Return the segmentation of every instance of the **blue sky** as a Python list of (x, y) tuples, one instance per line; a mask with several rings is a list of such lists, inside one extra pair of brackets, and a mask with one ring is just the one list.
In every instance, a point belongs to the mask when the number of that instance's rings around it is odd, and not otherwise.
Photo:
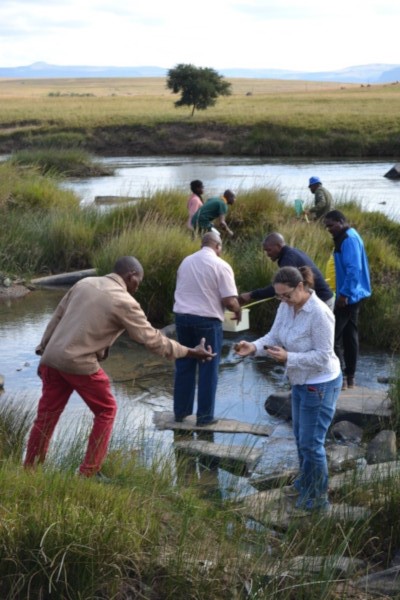
[(400, 50), (398, 28), (400, 20), (400, 2), (396, 0), (337, 0), (333, 1), (309, 0), (202, 0), (198, 3), (186, 0), (0, 0), (0, 67), (11, 67), (31, 64), (38, 61), (61, 65), (154, 66), (169, 68), (180, 62), (212, 67), (216, 69), (233, 67), (254, 68), (270, 68), (311, 71), (340, 69), (350, 66), (375, 63), (400, 64)]

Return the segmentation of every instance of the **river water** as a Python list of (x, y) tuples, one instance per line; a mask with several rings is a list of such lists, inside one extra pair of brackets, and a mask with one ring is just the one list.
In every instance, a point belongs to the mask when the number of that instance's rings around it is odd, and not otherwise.
[[(275, 429), (270, 439), (243, 434), (237, 435), (216, 433), (212, 436), (215, 442), (227, 445), (243, 445), (263, 449), (262, 473), (295, 466), (297, 461), (294, 443), (289, 425), (268, 415), (264, 408), (265, 399), (273, 392), (288, 391), (282, 368), (271, 361), (249, 358), (239, 359), (234, 355), (233, 344), (239, 339), (255, 339), (256, 334), (250, 330), (239, 333), (225, 333), (215, 416), (236, 419), (250, 423), (273, 425)], [(173, 364), (152, 354), (122, 335), (112, 349), (109, 359), (102, 364), (110, 377), (119, 408), (114, 431), (113, 443), (116, 447), (121, 442), (141, 449), (147, 459), (173, 454), (174, 434), (170, 431), (157, 431), (153, 423), (153, 411), (172, 411)], [(2, 346), (1, 374), (5, 377), (5, 390), (1, 401), (23, 402), (24, 407), (35, 409), (40, 395), (41, 383), (36, 374), (39, 358), (34, 352), (48, 321), (65, 290), (37, 290), (20, 299), (0, 302), (0, 331)], [(79, 396), (73, 394), (56, 430), (52, 445), (54, 449), (91, 422), (91, 414)], [(392, 360), (389, 355), (362, 349), (357, 379), (365, 385), (379, 389), (383, 387), (375, 378), (390, 374)], [(245, 477), (235, 477), (224, 469), (204, 470), (193, 460), (193, 468), (196, 478), (206, 477), (208, 486), (212, 474), (214, 485), (224, 497), (238, 493), (252, 493), (254, 489)]]
[(64, 182), (64, 186), (75, 191), (84, 204), (91, 204), (96, 196), (108, 195), (140, 197), (161, 189), (178, 189), (189, 192), (190, 180), (199, 179), (205, 183), (205, 198), (222, 193), (227, 187), (237, 192), (239, 201), (241, 191), (262, 187), (275, 188), (284, 200), (291, 205), (297, 197), (311, 204), (313, 197), (308, 189), (308, 181), (311, 176), (319, 176), (323, 183), (331, 192), (336, 201), (357, 200), (365, 210), (378, 210), (398, 221), (400, 217), (400, 180), (391, 180), (384, 177), (397, 161), (359, 160), (333, 161), (228, 157), (215, 157), (154, 156), (150, 157), (122, 157), (99, 159), (105, 164), (115, 169), (115, 175), (111, 177), (100, 177)]

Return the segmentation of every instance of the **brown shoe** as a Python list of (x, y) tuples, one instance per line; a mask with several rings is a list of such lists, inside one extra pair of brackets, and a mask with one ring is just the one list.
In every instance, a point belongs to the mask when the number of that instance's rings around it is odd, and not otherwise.
[(342, 390), (347, 390), (348, 388), (348, 384), (346, 379), (344, 377), (343, 379), (342, 386)]

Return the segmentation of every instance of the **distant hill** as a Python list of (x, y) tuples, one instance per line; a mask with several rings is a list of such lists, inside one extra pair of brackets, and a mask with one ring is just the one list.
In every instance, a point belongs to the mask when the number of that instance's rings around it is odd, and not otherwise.
[[(316, 72), (283, 70), (279, 69), (249, 69), (238, 68), (218, 69), (219, 73), (229, 78), (250, 78), (296, 80), (347, 83), (374, 84), (395, 82), (400, 80), (400, 64), (371, 64), (349, 67), (336, 71), (324, 71)], [(154, 66), (119, 67), (105, 66), (61, 66), (53, 65), (43, 62), (37, 62), (30, 65), (10, 68), (0, 67), (0, 78), (81, 78), (102, 77), (106, 78), (125, 77), (165, 77), (168, 69)]]

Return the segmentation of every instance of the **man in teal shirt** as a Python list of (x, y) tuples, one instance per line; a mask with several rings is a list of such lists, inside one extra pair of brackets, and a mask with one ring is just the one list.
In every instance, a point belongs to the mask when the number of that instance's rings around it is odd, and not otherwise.
[(202, 205), (193, 216), (191, 222), (194, 229), (203, 232), (211, 231), (213, 228), (213, 221), (216, 220), (216, 226), (227, 232), (230, 237), (232, 237), (233, 233), (226, 223), (225, 216), (228, 211), (228, 205), (232, 205), (235, 201), (236, 197), (232, 191), (228, 189), (224, 193), (222, 197), (213, 197), (208, 199), (203, 206)]

